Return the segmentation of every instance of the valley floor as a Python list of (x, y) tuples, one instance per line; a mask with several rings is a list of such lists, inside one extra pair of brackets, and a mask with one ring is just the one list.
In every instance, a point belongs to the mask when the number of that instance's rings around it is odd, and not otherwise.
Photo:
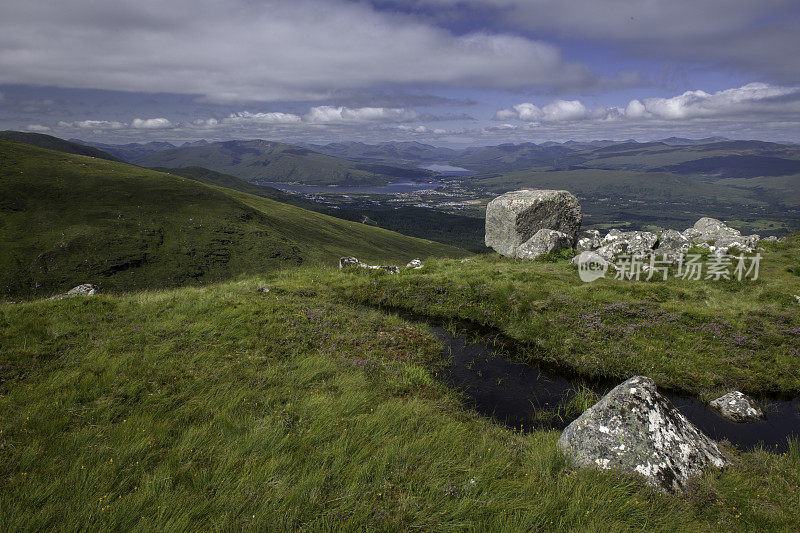
[(728, 450), (734, 465), (696, 480), (685, 495), (664, 495), (617, 473), (572, 469), (556, 447), (557, 432), (538, 430), (521, 433), (462, 408), (458, 394), (435, 380), (435, 367), (442, 363), (440, 346), (428, 328), (377, 308), (401, 309), (442, 320), (463, 320), (497, 329), (521, 343), (519, 357), (551, 362), (586, 376), (620, 379), (643, 372), (662, 386), (707, 396), (734, 385), (755, 394), (800, 392), (799, 317), (793, 294), (800, 293), (800, 246), (796, 242), (768, 245), (760, 281), (582, 282), (564, 258), (522, 263), (493, 257), (428, 261), (422, 270), (405, 270), (400, 274), (303, 267), (206, 287), (0, 305), (0, 527), (4, 530), (82, 529), (167, 530), (252, 529), (604, 530), (719, 531), (800, 529), (800, 443), (791, 442), (785, 454)]

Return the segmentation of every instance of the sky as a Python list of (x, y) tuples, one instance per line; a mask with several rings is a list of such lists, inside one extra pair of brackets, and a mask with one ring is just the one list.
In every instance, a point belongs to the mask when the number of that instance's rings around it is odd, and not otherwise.
[(674, 136), (700, 138), (715, 136), (800, 143), (800, 2), (793, 0), (174, 0), (68, 0), (4, 0), (0, 6), (0, 127), (107, 143), (247, 139), (260, 138), (295, 143), (414, 141), (441, 146), (603, 139), (644, 141)]

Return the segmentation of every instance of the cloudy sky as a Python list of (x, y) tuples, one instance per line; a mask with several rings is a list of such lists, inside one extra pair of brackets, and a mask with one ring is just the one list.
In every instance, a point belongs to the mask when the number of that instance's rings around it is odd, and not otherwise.
[(800, 3), (796, 0), (437, 0), (141, 0), (4, 0), (0, 6), (0, 128), (45, 132), (56, 136), (118, 143), (135, 141), (258, 138), (308, 143), (407, 140), (453, 146), (553, 140), (624, 139), (651, 140), (675, 135), (694, 138), (717, 136), (800, 142)]

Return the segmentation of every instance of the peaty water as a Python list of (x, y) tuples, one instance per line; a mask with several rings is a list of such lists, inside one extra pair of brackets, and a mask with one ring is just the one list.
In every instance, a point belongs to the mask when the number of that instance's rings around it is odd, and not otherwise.
[[(509, 426), (524, 430), (535, 428), (564, 429), (575, 417), (565, 419), (541, 416), (543, 412), (557, 409), (558, 405), (574, 396), (579, 387), (576, 381), (543, 370), (535, 366), (507, 360), (494, 348), (486, 344), (470, 342), (466, 337), (454, 335), (442, 328), (432, 327), (432, 331), (444, 345), (444, 357), (452, 362), (438, 373), (439, 379), (461, 391), (468, 405), (479, 413)], [(787, 401), (773, 401), (761, 402), (767, 420), (748, 424), (738, 424), (727, 420), (705, 404), (696, 399), (677, 395), (666, 394), (673, 405), (701, 430), (716, 441), (727, 440), (741, 450), (750, 450), (761, 447), (778, 452), (786, 451), (788, 437), (800, 438), (800, 397)], [(605, 385), (595, 385), (590, 387), (602, 396), (612, 387)]]

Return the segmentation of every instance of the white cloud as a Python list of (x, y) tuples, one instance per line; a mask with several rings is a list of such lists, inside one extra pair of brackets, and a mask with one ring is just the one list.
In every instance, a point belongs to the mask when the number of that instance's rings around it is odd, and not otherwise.
[(531, 103), (524, 103), (513, 106), (511, 109), (505, 109), (498, 111), (495, 115), (495, 120), (503, 120), (516, 119), (527, 122), (565, 122), (581, 120), (590, 117), (589, 113), (586, 108), (580, 101), (576, 100), (565, 101), (559, 99), (547, 104), (540, 108)]
[(360, 108), (351, 108), (340, 106), (319, 106), (310, 108), (309, 112), (305, 115), (304, 120), (311, 123), (353, 123), (376, 122), (405, 122), (418, 120), (420, 116), (416, 111), (399, 108), (366, 107)]
[(216, 101), (320, 99), (340, 91), (390, 87), (403, 88), (413, 85), (506, 88), (543, 87), (586, 87), (598, 81), (585, 65), (566, 62), (555, 45), (511, 34), (477, 32), (458, 36), (423, 19), (378, 11), (365, 2), (339, 0), (252, 1), (242, 0), (142, 0), (132, 3), (75, 0), (68, 2), (32, 2), (28, 0), (6, 0), (0, 24), (0, 82), (145, 92), (163, 92), (206, 95)]
[(98, 130), (111, 129), (115, 130), (127, 127), (127, 124), (117, 121), (95, 120), (85, 120), (81, 121), (70, 122), (60, 121), (57, 126), (64, 128), (74, 128)]
[(138, 118), (134, 118), (130, 125), (131, 128), (138, 129), (164, 129), (173, 127), (173, 124), (168, 119), (161, 117), (157, 118), (143, 119)]
[(300, 116), (293, 114), (279, 112), (257, 113), (253, 113), (246, 111), (231, 113), (229, 117), (223, 119), (222, 122), (228, 124), (240, 124), (244, 123), (259, 124), (289, 124), (298, 123), (302, 120)]
[(691, 91), (669, 98), (648, 98), (631, 100), (624, 108), (599, 106), (590, 111), (579, 101), (556, 100), (540, 108), (531, 103), (522, 103), (496, 112), (494, 120), (503, 121), (514, 119), (525, 122), (547, 123), (554, 122), (598, 121), (628, 120), (633, 121), (685, 121), (699, 119), (738, 120), (762, 120), (767, 116), (781, 115), (788, 120), (800, 120), (800, 87), (788, 87), (774, 86), (762, 83), (752, 83), (741, 87), (710, 93), (699, 90)]
[(50, 128), (44, 125), (36, 124), (30, 124), (25, 127), (26, 131), (36, 132), (45, 132), (50, 131)]

